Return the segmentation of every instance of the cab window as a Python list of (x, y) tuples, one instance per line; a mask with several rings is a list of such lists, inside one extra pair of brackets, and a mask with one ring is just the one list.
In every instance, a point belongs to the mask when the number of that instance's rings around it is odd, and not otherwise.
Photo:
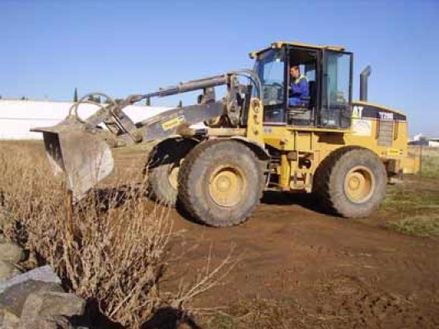
[(325, 62), (323, 82), (322, 108), (321, 110), (320, 125), (330, 127), (345, 128), (349, 127), (351, 114), (350, 112), (351, 94), (352, 54), (348, 53), (333, 52), (327, 51), (325, 54)]
[(255, 65), (255, 69), (262, 83), (263, 90), (262, 91), (262, 99), (264, 107), (264, 121), (269, 122), (284, 122), (285, 90), (285, 53), (283, 49), (277, 50), (269, 50), (260, 54)]

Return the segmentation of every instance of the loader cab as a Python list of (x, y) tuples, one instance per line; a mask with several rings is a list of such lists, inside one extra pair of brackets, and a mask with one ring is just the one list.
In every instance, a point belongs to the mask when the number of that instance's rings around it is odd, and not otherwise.
[[(250, 54), (256, 60), (254, 68), (262, 83), (262, 99), (264, 106), (264, 125), (305, 126), (341, 129), (350, 128), (352, 95), (352, 73), (353, 61), (352, 54), (339, 47), (304, 45), (305, 44), (277, 42), (270, 47)], [(291, 105), (289, 100), (292, 96), (291, 91), (291, 84), (293, 79), (290, 74), (291, 66), (299, 66), (301, 74), (306, 77), (309, 94), (301, 100), (300, 105)]]

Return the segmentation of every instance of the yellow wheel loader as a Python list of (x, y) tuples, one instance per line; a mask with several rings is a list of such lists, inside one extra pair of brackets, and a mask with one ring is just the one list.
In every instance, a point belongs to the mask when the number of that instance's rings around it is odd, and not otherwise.
[[(264, 190), (315, 193), (317, 202), (333, 213), (347, 218), (365, 217), (377, 209), (384, 197), (387, 183), (406, 173), (416, 173), (419, 163), (407, 155), (407, 119), (405, 114), (389, 108), (367, 102), (367, 80), (370, 73), (370, 66), (361, 73), (360, 101), (352, 101), (353, 54), (341, 47), (312, 45), (292, 42), (275, 42), (268, 47), (249, 54), (255, 61), (254, 69), (234, 71), (220, 75), (182, 83), (149, 93), (129, 96), (124, 100), (116, 101), (102, 94), (97, 95), (106, 98), (95, 114), (84, 120), (78, 118), (77, 108), (89, 99), (89, 94), (74, 104), (67, 119), (53, 127), (33, 129), (43, 133), (48, 158), (55, 171), (66, 174), (68, 186), (77, 200), (113, 170), (113, 160), (110, 148), (152, 141), (158, 142), (149, 156), (148, 169), (149, 188), (155, 200), (173, 206), (178, 200), (191, 217), (210, 226), (221, 227), (239, 224), (249, 218), (262, 196)], [(139, 102), (197, 90), (201, 91), (196, 104), (177, 107), (140, 122), (134, 122), (123, 112), (126, 106)], [(298, 67), (306, 79), (309, 92), (298, 105), (290, 105), (292, 78), (289, 73), (292, 66)], [(226, 86), (225, 96), (217, 100), (215, 92), (217, 86)], [(204, 127), (193, 128), (193, 124), (204, 122)]]

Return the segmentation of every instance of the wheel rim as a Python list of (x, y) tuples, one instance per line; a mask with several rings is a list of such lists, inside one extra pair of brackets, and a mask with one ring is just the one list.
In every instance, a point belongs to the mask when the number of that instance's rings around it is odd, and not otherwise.
[(238, 204), (243, 196), (243, 192), (246, 186), (244, 176), (240, 169), (234, 167), (228, 166), (226, 167), (221, 167), (214, 171), (210, 178), (209, 183), (209, 193), (212, 200), (218, 205), (224, 207), (232, 207)]
[(169, 184), (175, 189), (177, 190), (178, 186), (178, 178), (179, 166), (175, 165), (174, 165), (169, 169), (168, 176)]
[(373, 192), (375, 188), (375, 181), (374, 176), (370, 169), (366, 167), (362, 166), (356, 166), (349, 171), (345, 178), (344, 189), (346, 195), (351, 202), (358, 203), (363, 203), (369, 200), (372, 196)]

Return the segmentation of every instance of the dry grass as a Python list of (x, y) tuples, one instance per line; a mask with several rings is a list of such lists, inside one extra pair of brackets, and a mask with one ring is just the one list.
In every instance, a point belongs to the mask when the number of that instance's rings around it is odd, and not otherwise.
[(145, 197), (145, 184), (131, 184), (122, 188), (97, 190), (71, 209), (63, 181), (55, 178), (49, 170), (41, 143), (3, 142), (0, 151), (0, 189), (2, 197), (4, 232), (12, 239), (22, 244), (42, 262), (51, 264), (63, 280), (66, 287), (86, 299), (97, 303), (101, 312), (110, 319), (126, 327), (137, 328), (161, 308), (170, 307), (184, 314), (189, 310), (191, 300), (219, 283), (220, 279), (233, 267), (234, 262), (230, 254), (219, 264), (212, 266), (209, 255), (206, 267), (188, 284), (180, 284), (176, 291), (161, 291), (160, 284), (169, 263), (169, 241), (175, 237), (167, 209), (152, 205)]

